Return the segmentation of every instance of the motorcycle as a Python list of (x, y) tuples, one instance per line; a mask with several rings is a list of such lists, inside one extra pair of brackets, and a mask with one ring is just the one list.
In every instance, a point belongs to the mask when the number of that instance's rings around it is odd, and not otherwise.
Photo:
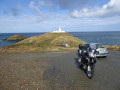
[(86, 73), (89, 79), (93, 79), (92, 78), (94, 74), (94, 72), (95, 64), (97, 60), (96, 53), (97, 53), (95, 49), (91, 47), (86, 45), (81, 45), (80, 43), (78, 51), (79, 60), (78, 58), (79, 66), (81, 69), (85, 69), (86, 71)]

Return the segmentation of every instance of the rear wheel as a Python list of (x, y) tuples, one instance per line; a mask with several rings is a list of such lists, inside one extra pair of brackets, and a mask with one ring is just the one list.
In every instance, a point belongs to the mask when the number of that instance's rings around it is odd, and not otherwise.
[(92, 78), (94, 74), (94, 65), (89, 65), (87, 68), (86, 72), (89, 79), (93, 79)]

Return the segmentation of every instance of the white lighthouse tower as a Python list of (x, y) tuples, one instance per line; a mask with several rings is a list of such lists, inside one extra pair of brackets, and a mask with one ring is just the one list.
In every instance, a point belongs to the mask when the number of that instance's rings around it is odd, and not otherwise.
[(59, 32), (61, 32), (62, 31), (59, 25)]
[(59, 28), (59, 30), (56, 30), (51, 33), (64, 33), (65, 31), (61, 29), (60, 25)]

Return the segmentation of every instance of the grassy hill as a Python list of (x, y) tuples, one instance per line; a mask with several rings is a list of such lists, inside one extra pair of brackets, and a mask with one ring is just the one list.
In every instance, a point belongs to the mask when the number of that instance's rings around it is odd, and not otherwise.
[[(28, 38), (25, 39), (19, 42), (14, 45), (9, 46), (5, 47), (4, 46), (4, 51), (9, 52), (41, 52), (56, 51), (77, 51), (79, 43), (80, 44), (84, 44), (87, 43), (73, 36), (69, 33), (47, 33), (39, 36), (36, 36)], [(68, 44), (69, 46), (70, 47), (66, 47), (63, 45)]]
[[(13, 45), (9, 46), (3, 47), (0, 49), (0, 53), (7, 52), (14, 52), (12, 53), (16, 52), (14, 53), (19, 52), (42, 52), (57, 51), (77, 51), (79, 43), (80, 44), (84, 44), (87, 43), (73, 36), (69, 33), (47, 33), (39, 36), (36, 36), (24, 39), (25, 40), (20, 41), (17, 43)], [(108, 46), (104, 46), (108, 48), (108, 50), (120, 50), (120, 46), (110, 46), (106, 45)], [(64, 44), (68, 44), (71, 46), (69, 47), (65, 47)]]
[(64, 44), (68, 44), (72, 47), (78, 46), (80, 44), (85, 44), (85, 42), (75, 37), (68, 33), (48, 33), (38, 36), (31, 37), (23, 40), (17, 43), (17, 45), (29, 45), (41, 47), (44, 46), (62, 46)]

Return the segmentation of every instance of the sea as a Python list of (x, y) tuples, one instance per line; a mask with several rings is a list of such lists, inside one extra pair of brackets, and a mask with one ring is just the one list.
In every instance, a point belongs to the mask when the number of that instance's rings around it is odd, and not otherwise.
[[(108, 32), (102, 31), (104, 32), (68, 32), (71, 34), (75, 37), (76, 37), (88, 43), (100, 43), (104, 45), (111, 45), (109, 46), (114, 45), (120, 45), (120, 31), (106, 31)], [(16, 34), (23, 35), (29, 38), (29, 37), (41, 35), (46, 33), (44, 32), (40, 33), (0, 33), (0, 47), (12, 45), (18, 42), (16, 41), (4, 41), (3, 39), (7, 38)]]

